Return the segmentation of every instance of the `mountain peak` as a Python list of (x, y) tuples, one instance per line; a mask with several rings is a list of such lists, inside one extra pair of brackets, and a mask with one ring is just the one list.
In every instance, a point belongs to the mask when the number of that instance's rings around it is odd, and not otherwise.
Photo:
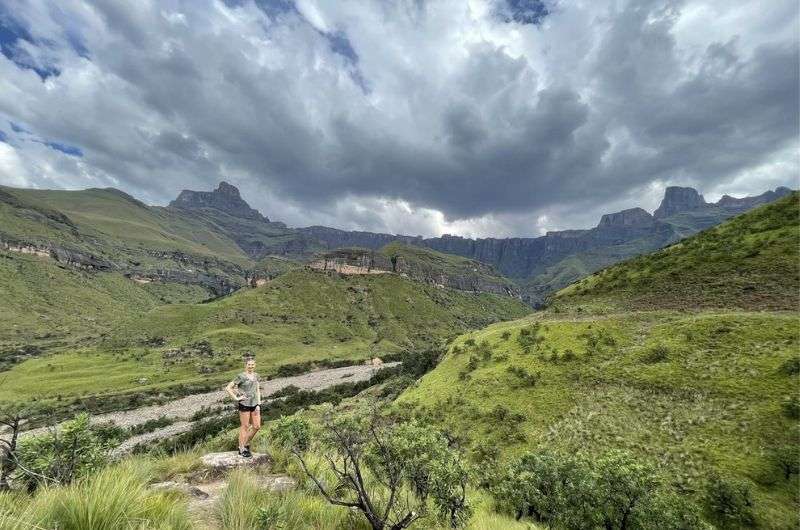
[(679, 213), (698, 209), (708, 205), (702, 196), (696, 189), (689, 187), (670, 186), (665, 190), (665, 194), (659, 207), (653, 214), (656, 219), (664, 218)]
[(215, 190), (208, 192), (187, 190), (183, 190), (176, 199), (169, 204), (170, 208), (193, 209), (211, 208), (219, 210), (233, 216), (242, 218), (270, 221), (256, 210), (250, 207), (248, 203), (242, 199), (238, 188), (222, 180)]
[(643, 209), (639, 207), (628, 209), (619, 212), (603, 215), (598, 225), (598, 228), (615, 227), (649, 227), (654, 224), (654, 220), (653, 216)]

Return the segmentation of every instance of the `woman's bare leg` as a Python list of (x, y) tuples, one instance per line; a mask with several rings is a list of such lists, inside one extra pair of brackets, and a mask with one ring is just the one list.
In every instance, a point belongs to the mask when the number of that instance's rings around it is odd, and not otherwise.
[(245, 445), (249, 445), (250, 442), (255, 435), (261, 427), (261, 422), (260, 409), (256, 408), (254, 411), (250, 413), (250, 419), (249, 417), (250, 425), (250, 431), (246, 439)]
[(251, 423), (251, 412), (240, 411), (239, 414), (240, 419), (239, 442), (239, 450), (241, 451), (247, 444), (249, 439), (249, 435), (248, 431)]

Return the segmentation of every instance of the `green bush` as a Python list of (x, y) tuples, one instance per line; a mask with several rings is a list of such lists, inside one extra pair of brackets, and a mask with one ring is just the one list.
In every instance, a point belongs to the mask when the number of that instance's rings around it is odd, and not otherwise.
[(772, 451), (772, 459), (775, 465), (785, 480), (787, 480), (794, 474), (800, 474), (800, 453), (797, 446), (787, 445), (778, 448)]
[(115, 438), (109, 436), (109, 431), (102, 426), (94, 427), (90, 425), (88, 414), (83, 413), (47, 433), (23, 439), (19, 444), (17, 454), (20, 464), (21, 478), (30, 492), (41, 485), (68, 484), (77, 478), (98, 470), (106, 464), (110, 451), (117, 442)]
[(645, 529), (655, 528), (681, 530), (705, 528), (696, 505), (681, 497), (664, 489), (654, 469), (621, 452), (615, 451), (595, 460), (589, 460), (546, 453), (526, 453), (505, 466), (490, 489), (500, 508), (515, 513), (517, 518), (528, 517), (552, 527), (572, 529), (605, 528), (610, 530)]
[(666, 346), (660, 345), (656, 345), (643, 354), (641, 358), (641, 361), (647, 364), (653, 364), (657, 363), (664, 362), (668, 359), (669, 350)]
[(533, 324), (529, 327), (520, 329), (517, 341), (525, 354), (530, 353), (535, 350), (545, 339), (539, 335), (541, 328), (541, 324), (537, 322)]
[(796, 395), (787, 398), (783, 401), (781, 405), (783, 412), (787, 417), (792, 419), (796, 419), (800, 418), (800, 398)]
[(706, 486), (706, 501), (710, 510), (721, 526), (726, 528), (749, 527), (755, 523), (753, 508), (754, 504), (750, 484), (744, 481), (712, 475)]
[[(305, 420), (295, 417), (282, 419), (272, 428), (272, 439), (277, 446), (293, 453), (307, 476), (330, 503), (359, 510), (374, 529), (393, 528), (406, 528), (433, 508), (441, 522), (453, 528), (463, 526), (473, 512), (466, 499), (468, 475), (464, 460), (443, 434), (416, 421), (400, 421), (377, 414), (354, 413), (343, 415), (326, 415), (320, 429), (313, 429)], [(330, 481), (319, 475), (319, 467), (310, 465), (310, 454), (321, 455), (328, 464), (326, 472), (335, 479)]]
[(781, 373), (788, 375), (796, 375), (800, 374), (800, 357), (792, 357), (792, 358), (785, 360), (782, 364), (780, 368)]
[(526, 387), (532, 387), (536, 385), (538, 381), (541, 376), (541, 372), (537, 372), (536, 374), (532, 374), (525, 369), (521, 367), (514, 366), (510, 366), (505, 370), (511, 374), (518, 378), (521, 386)]

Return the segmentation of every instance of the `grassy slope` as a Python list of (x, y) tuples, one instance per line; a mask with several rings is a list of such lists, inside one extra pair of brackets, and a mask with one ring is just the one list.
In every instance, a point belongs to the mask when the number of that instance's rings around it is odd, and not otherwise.
[[(656, 463), (677, 487), (696, 493), (704, 477), (713, 470), (749, 479), (758, 485), (758, 512), (767, 527), (790, 527), (798, 506), (793, 494), (799, 483), (779, 480), (770, 460), (770, 449), (798, 443), (798, 422), (782, 415), (781, 400), (798, 392), (797, 378), (781, 373), (781, 364), (796, 355), (798, 318), (794, 315), (745, 313), (703, 313), (695, 315), (635, 314), (583, 320), (543, 320), (543, 342), (537, 351), (525, 355), (517, 341), (520, 330), (531, 325), (532, 318), (498, 324), (460, 338), (453, 344), (466, 352), (449, 354), (441, 364), (399, 399), (399, 406), (412, 406), (431, 415), (473, 445), (483, 442), (500, 447), (506, 456), (531, 448), (548, 448), (570, 453), (578, 451), (599, 454), (613, 448), (624, 448)], [(464, 371), (474, 348), (464, 346), (468, 338), (489, 343), (494, 355), (462, 381), (459, 374)], [(526, 441), (514, 440), (513, 419), (501, 420), (491, 411), (499, 404), (524, 417), (518, 426)], [(615, 345), (592, 350), (583, 335), (600, 332), (614, 338)], [(540, 375), (539, 383), (526, 388), (517, 376), (507, 371), (512, 365)], [(668, 347), (667, 361), (649, 364), (642, 359), (656, 345)], [(563, 356), (570, 349), (576, 356), (570, 362)], [(503, 340), (504, 331), (512, 336)]]
[(642, 256), (599, 272), (568, 287), (555, 295), (556, 305), (571, 306), (582, 304), (644, 309), (657, 308), (733, 308), (798, 309), (800, 242), (800, 210), (798, 206), (799, 193), (795, 193), (772, 204), (761, 207), (653, 254)]
[[(747, 214), (667, 250), (626, 262), (560, 292), (555, 309), (513, 322), (500, 323), (457, 339), (442, 363), (399, 399), (399, 406), (417, 407), (474, 445), (483, 442), (500, 447), (505, 457), (535, 447), (598, 454), (613, 448), (624, 448), (654, 462), (677, 488), (699, 498), (704, 480), (712, 471), (749, 480), (755, 486), (757, 518), (764, 528), (795, 528), (798, 522), (797, 476), (786, 482), (772, 461), (773, 450), (800, 444), (800, 424), (783, 413), (782, 402), (800, 391), (797, 376), (784, 373), (783, 364), (796, 357), (800, 345), (798, 312), (769, 312), (770, 307), (788, 308), (797, 302), (798, 270), (797, 195)], [(525, 354), (517, 337), (538, 319), (543, 343)], [(541, 374), (535, 386), (527, 386), (509, 367)], [(666, 348), (666, 358), (656, 363), (646, 359), (657, 345)], [(664, 307), (650, 312), (618, 312), (627, 306), (651, 308)], [(485, 342), (492, 359), (482, 360), (480, 343)], [(669, 309), (678, 306), (701, 310), (681, 314)], [(471, 356), (481, 359), (473, 372), (467, 368)], [(597, 309), (618, 311), (607, 314), (587, 314)]]
[[(390, 352), (436, 345), (444, 338), (503, 319), (517, 318), (528, 312), (528, 308), (512, 298), (489, 295), (476, 295), (422, 285), (393, 275), (340, 277), (299, 269), (283, 275), (262, 288), (240, 291), (233, 295), (207, 304), (160, 306), (116, 330), (112, 338), (90, 349), (29, 360), (13, 368), (0, 391), (0, 400), (76, 395), (131, 390), (151, 390), (182, 383), (223, 381), (240, 366), (242, 352), (251, 351), (258, 356), (260, 370), (265, 373), (282, 364), (314, 360), (363, 358)], [(190, 354), (173, 363), (166, 363), (161, 353), (168, 349), (185, 347), (206, 339), (216, 352), (212, 357)], [(163, 337), (167, 344), (158, 347), (148, 346), (144, 342), (151, 337)], [(137, 379), (147, 377), (147, 385), (138, 385)]]
[(47, 258), (0, 251), (0, 345), (0, 353), (6, 348), (41, 342), (63, 342), (70, 344), (95, 336), (131, 317), (139, 311), (150, 309), (160, 303), (157, 295), (119, 274), (95, 274), (68, 267), (62, 269), (53, 261)]
[(383, 247), (378, 251), (388, 258), (401, 257), (413, 268), (425, 271), (429, 271), (433, 274), (442, 274), (454, 276), (474, 276), (493, 283), (503, 284), (513, 288), (513, 283), (497, 272), (490, 266), (478, 261), (451, 254), (447, 254), (421, 247), (417, 247), (396, 242)]
[(26, 190), (5, 188), (5, 190), (26, 201), (41, 204), (64, 213), (75, 223), (82, 234), (99, 239), (102, 246), (113, 248), (125, 248), (129, 249), (148, 248), (176, 250), (195, 254), (219, 257), (244, 264), (248, 262), (247, 258), (235, 243), (224, 235), (205, 226), (199, 226), (195, 219), (177, 212), (161, 208), (148, 207), (142, 203), (116, 190), (110, 189), (93, 189), (77, 191), (45, 190)]

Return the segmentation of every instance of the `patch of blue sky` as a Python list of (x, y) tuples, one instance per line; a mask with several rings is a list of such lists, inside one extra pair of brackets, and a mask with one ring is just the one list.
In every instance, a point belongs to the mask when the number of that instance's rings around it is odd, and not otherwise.
[(53, 149), (61, 152), (70, 156), (83, 157), (83, 151), (79, 147), (58, 142), (50, 141), (43, 142), (43, 144)]

